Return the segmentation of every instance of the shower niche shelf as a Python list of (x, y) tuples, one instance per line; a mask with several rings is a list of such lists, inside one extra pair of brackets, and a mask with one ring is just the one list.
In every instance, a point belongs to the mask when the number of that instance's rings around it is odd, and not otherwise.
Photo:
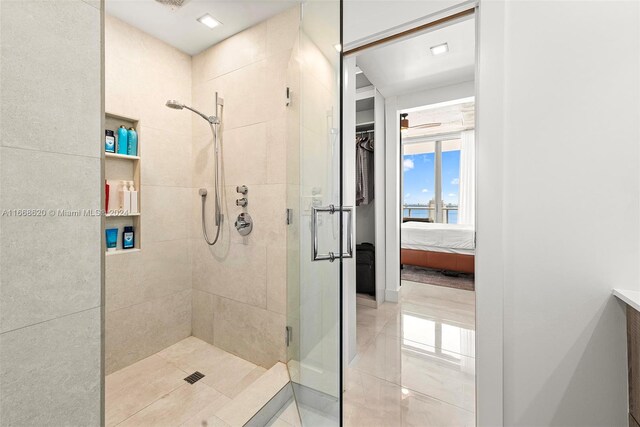
[(108, 152), (107, 153), (106, 151), (105, 156), (109, 158), (119, 159), (134, 160), (140, 160), (140, 157), (138, 156), (126, 155)]
[[(126, 128), (133, 127), (138, 135), (138, 151), (136, 156), (105, 152), (104, 163), (105, 180), (117, 183), (121, 181), (133, 181), (134, 186), (138, 193), (138, 212), (125, 214), (114, 213), (105, 215), (105, 229), (114, 228), (118, 229), (117, 251), (105, 251), (107, 256), (118, 255), (140, 252), (141, 248), (141, 214), (142, 210), (141, 199), (141, 155), (143, 147), (143, 137), (139, 120), (121, 115), (108, 112), (105, 115), (104, 125), (106, 130), (112, 130), (117, 136), (117, 129), (123, 124)], [(125, 226), (133, 226), (135, 235), (135, 245), (133, 249), (122, 249), (122, 235)], [(109, 191), (117, 191), (117, 187), (113, 184)], [(113, 210), (119, 208), (110, 204), (109, 209)], [(115, 198), (111, 197), (112, 203)], [(115, 200), (119, 199), (116, 195)]]

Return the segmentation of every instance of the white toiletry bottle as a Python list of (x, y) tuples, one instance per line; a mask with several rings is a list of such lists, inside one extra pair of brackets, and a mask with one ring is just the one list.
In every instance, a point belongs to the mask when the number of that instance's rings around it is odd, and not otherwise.
[(138, 212), (138, 191), (135, 189), (133, 181), (130, 181), (130, 200), (131, 198), (130, 205), (131, 213), (133, 214), (137, 214)]
[(121, 181), (121, 189), (119, 193), (120, 197), (120, 209), (122, 210), (122, 214), (125, 215), (129, 214), (131, 207), (131, 202), (130, 193), (127, 181)]

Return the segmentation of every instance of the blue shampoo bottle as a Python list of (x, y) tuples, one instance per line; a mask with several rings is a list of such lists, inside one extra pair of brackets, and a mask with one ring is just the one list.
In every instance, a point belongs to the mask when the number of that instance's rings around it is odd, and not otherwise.
[(128, 131), (128, 154), (132, 156), (137, 156), (138, 138), (137, 134), (133, 127), (130, 127)]
[(118, 145), (117, 149), (117, 153), (120, 154), (127, 155), (128, 153), (128, 132), (124, 125), (122, 125), (118, 128), (117, 137), (118, 135), (117, 145)]

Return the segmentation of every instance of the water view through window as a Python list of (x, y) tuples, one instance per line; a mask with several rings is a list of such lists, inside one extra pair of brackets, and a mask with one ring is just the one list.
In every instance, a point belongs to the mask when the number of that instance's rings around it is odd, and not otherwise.
[[(460, 140), (439, 141), (423, 145), (422, 150), (427, 152), (404, 154), (403, 159), (403, 188), (404, 192), (403, 213), (404, 218), (428, 218), (435, 222), (439, 222), (454, 224), (458, 224), (458, 213), (460, 178)], [(436, 167), (437, 159), (441, 165), (441, 175), (439, 180), (436, 179)], [(438, 221), (437, 205), (442, 207), (441, 221)], [(436, 181), (440, 181), (440, 192), (436, 191)], [(436, 151), (440, 151), (440, 159), (436, 158)], [(418, 151), (414, 149), (404, 151)], [(435, 150), (438, 144), (440, 149)]]

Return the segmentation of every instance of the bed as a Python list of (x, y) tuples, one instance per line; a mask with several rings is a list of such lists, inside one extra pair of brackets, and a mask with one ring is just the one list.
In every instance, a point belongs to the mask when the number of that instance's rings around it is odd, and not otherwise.
[(467, 225), (433, 223), (426, 222), (407, 221), (402, 224), (401, 233), (401, 264), (468, 273), (474, 273), (475, 237), (475, 231), (473, 226)]

